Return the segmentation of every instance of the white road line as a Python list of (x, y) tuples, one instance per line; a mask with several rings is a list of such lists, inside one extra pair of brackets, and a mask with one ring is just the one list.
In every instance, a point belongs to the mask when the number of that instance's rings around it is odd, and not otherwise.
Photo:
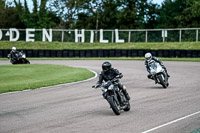
[(98, 76), (97, 72), (96, 72), (92, 70), (88, 69), (90, 71), (94, 73), (95, 75), (95, 76), (85, 80), (81, 81), (80, 81), (69, 83), (60, 84), (52, 86), (48, 86), (35, 89), (30, 89), (19, 91), (10, 92), (2, 93), (0, 95), (4, 95), (16, 93), (28, 91), (39, 90), (37, 89), (42, 89), (50, 87), (57, 87), (65, 85), (73, 85), (74, 84), (86, 82), (96, 78)]
[(182, 120), (195, 115), (200, 113), (200, 111), (194, 113), (180, 118), (167, 123), (156, 127), (143, 132), (141, 133), (148, 133), (152, 131), (156, 130), (163, 127), (174, 123)]

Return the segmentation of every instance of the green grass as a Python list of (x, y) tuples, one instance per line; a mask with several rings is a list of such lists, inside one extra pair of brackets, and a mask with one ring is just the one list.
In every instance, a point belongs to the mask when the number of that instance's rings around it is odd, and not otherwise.
[(83, 43), (65, 42), (30, 42), (20, 41), (14, 42), (4, 41), (0, 41), (0, 49), (11, 49), (12, 46), (14, 46), (18, 49), (156, 49), (154, 50), (161, 49), (176, 49), (195, 50), (199, 50), (200, 48), (200, 42), (175, 42), (157, 43), (153, 43), (155, 42), (149, 43)]
[(91, 72), (86, 69), (82, 68), (74, 68), (61, 65), (38, 64), (32, 64), (30, 65), (1, 65), (0, 68), (0, 93), (15, 91), (19, 91), (27, 89), (33, 89), (48, 86), (60, 84), (64, 83), (68, 83), (78, 81), (85, 80), (95, 75)]

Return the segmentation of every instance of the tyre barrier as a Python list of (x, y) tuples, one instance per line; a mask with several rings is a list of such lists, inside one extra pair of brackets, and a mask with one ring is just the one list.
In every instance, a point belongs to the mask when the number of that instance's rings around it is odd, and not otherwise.
[[(182, 57), (199, 58), (200, 56), (200, 50), (157, 50), (139, 49), (108, 49), (104, 50), (100, 49), (86, 50), (70, 50), (64, 49), (66, 50), (23, 50), (25, 53), (27, 57), (144, 57), (145, 53), (150, 52), (151, 52), (153, 56), (160, 57)], [(0, 58), (8, 57), (7, 56), (11, 50), (5, 49), (0, 49)], [(20, 51), (19, 48), (18, 51)]]

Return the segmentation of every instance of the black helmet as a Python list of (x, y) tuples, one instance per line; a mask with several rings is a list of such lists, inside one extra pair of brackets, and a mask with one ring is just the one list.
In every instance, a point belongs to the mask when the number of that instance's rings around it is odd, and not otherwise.
[(111, 63), (107, 61), (103, 63), (102, 66), (103, 71), (106, 71), (110, 69), (111, 67)]

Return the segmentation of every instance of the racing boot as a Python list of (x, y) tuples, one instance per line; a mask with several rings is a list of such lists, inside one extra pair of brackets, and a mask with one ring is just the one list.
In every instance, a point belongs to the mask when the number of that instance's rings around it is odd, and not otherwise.
[(170, 77), (170, 76), (165, 68), (165, 71), (168, 77)]
[(125, 86), (123, 86), (123, 90), (122, 90), (127, 100), (130, 100), (131, 99), (127, 91)]
[(170, 77), (170, 76), (167, 72), (166, 70), (166, 72), (167, 76)]
[(166, 73), (169, 78), (171, 76), (169, 75), (165, 66), (162, 66)]
[(146, 76), (150, 79), (154, 80), (151, 74), (149, 74)]

